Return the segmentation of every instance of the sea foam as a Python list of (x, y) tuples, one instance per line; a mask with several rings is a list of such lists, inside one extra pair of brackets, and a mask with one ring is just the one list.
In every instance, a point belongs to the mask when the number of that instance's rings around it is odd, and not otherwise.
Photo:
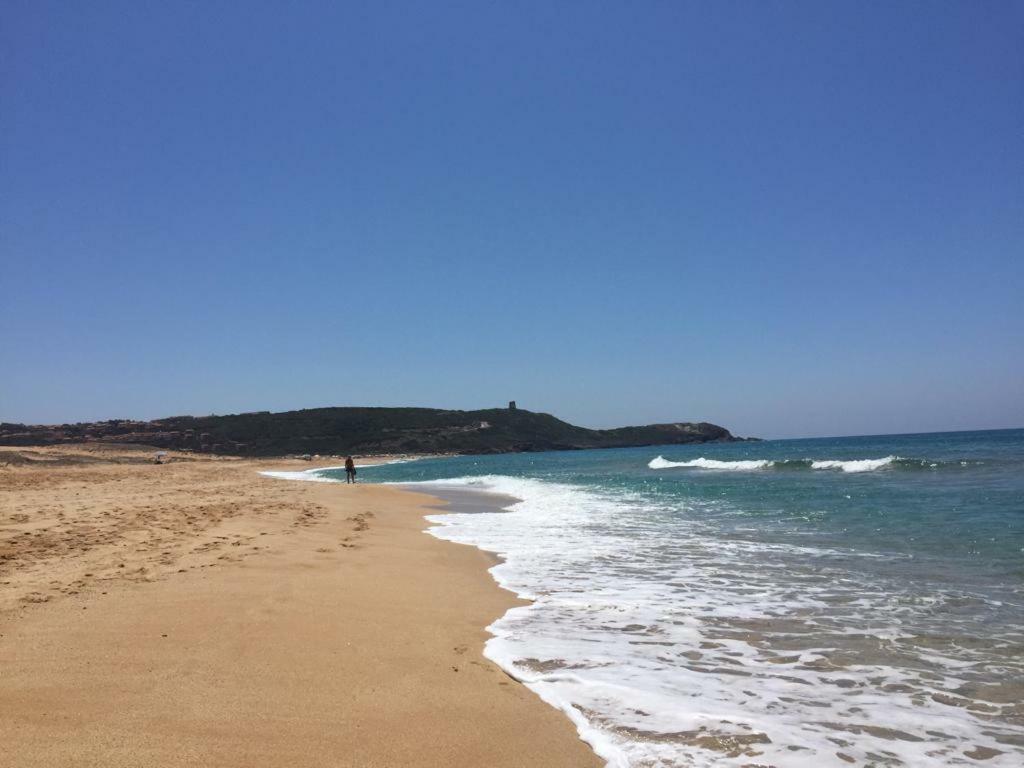
[(293, 480), (311, 482), (341, 482), (338, 478), (323, 475), (319, 473), (335, 470), (344, 470), (344, 466), (338, 467), (326, 467), (297, 471), (281, 471), (271, 470), (258, 472), (260, 475), (279, 479)]
[[(344, 482), (343, 478), (324, 474), (328, 472), (339, 472), (344, 470), (345, 466), (332, 466), (330, 467), (320, 467), (297, 471), (282, 471), (274, 470), (260, 471), (259, 474), (268, 477), (291, 480), (311, 482)], [(386, 461), (367, 464), (355, 463), (356, 468), (359, 469), (388, 464), (400, 464), (418, 460), (414, 457), (408, 458), (393, 459)]]
[(441, 539), (475, 545), (504, 558), (490, 570), (500, 585), (533, 602), (510, 611), (491, 625), (485, 655), (572, 719), (582, 736), (610, 766), (722, 766), (769, 765), (811, 768), (849, 763), (919, 766), (971, 765), (978, 746), (995, 751), (981, 766), (1017, 766), (1024, 752), (1014, 746), (1015, 732), (1004, 723), (989, 720), (1001, 707), (971, 696), (973, 674), (986, 657), (968, 647), (919, 645), (916, 640), (953, 631), (964, 595), (938, 592), (919, 598), (843, 567), (851, 553), (718, 536), (700, 520), (706, 511), (665, 506), (654, 499), (625, 492), (492, 474), (425, 483), (498, 493), (521, 499), (501, 513), (431, 515), (429, 532)]

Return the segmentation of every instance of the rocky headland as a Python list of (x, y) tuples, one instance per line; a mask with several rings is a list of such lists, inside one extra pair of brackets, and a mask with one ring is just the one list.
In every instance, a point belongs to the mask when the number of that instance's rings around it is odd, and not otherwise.
[(263, 457), (302, 454), (477, 454), (739, 441), (724, 427), (705, 422), (682, 422), (597, 430), (572, 425), (551, 415), (511, 407), (507, 408), (463, 411), (420, 408), (331, 407), (273, 413), (265, 411), (231, 415), (179, 416), (148, 421), (114, 420), (100, 422), (52, 425), (0, 424), (0, 446), (33, 446), (86, 443), (135, 444), (175, 450), (227, 455)]

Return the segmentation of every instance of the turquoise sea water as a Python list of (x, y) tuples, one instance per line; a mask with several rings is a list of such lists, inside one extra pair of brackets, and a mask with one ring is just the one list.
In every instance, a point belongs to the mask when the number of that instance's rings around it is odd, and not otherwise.
[(1008, 765), (1024, 765), (1024, 429), (447, 458), (362, 469), (363, 481), (425, 483), (438, 492), (457, 487), (504, 493), (522, 500), (502, 513), (436, 515), (435, 535), (501, 553), (506, 561), (492, 572), (501, 584), (536, 601), (496, 621), (487, 654), (572, 718), (582, 734), (611, 765)]

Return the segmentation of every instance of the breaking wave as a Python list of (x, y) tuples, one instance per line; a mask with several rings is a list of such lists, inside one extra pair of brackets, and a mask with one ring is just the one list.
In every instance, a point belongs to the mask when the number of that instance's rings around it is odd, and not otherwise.
[(899, 460), (899, 457), (891, 456), (878, 459), (869, 459), (844, 461), (834, 460), (811, 461), (811, 469), (839, 469), (845, 472), (860, 472), (871, 471), (888, 466)]
[(803, 459), (773, 460), (763, 459), (724, 461), (704, 458), (682, 461), (670, 461), (659, 455), (647, 464), (650, 469), (688, 468), (693, 469), (739, 471), (750, 471), (770, 469), (781, 470), (789, 469), (836, 470), (848, 473), (868, 472), (887, 468), (908, 470), (957, 468), (980, 464), (980, 462), (969, 461), (935, 462), (925, 459), (904, 458), (893, 455), (880, 458), (843, 460), (825, 459)]
[(724, 461), (702, 458), (681, 462), (669, 461), (660, 455), (649, 462), (648, 467), (652, 469), (681, 468), (693, 468), (723, 470), (752, 470), (763, 469), (774, 465), (775, 461), (765, 460), (748, 460)]

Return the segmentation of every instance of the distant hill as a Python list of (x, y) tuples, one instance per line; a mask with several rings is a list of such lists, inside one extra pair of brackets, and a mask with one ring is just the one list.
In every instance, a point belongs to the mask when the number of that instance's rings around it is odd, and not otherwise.
[(575, 426), (549, 415), (514, 408), (465, 411), (418, 408), (333, 407), (273, 413), (259, 412), (220, 416), (177, 416), (148, 422), (119, 420), (46, 426), (0, 423), (0, 445), (16, 446), (49, 445), (70, 442), (97, 442), (141, 444), (162, 448), (243, 456), (279, 456), (293, 454), (461, 453), (475, 454), (737, 441), (727, 429), (710, 423), (675, 423), (597, 430)]

